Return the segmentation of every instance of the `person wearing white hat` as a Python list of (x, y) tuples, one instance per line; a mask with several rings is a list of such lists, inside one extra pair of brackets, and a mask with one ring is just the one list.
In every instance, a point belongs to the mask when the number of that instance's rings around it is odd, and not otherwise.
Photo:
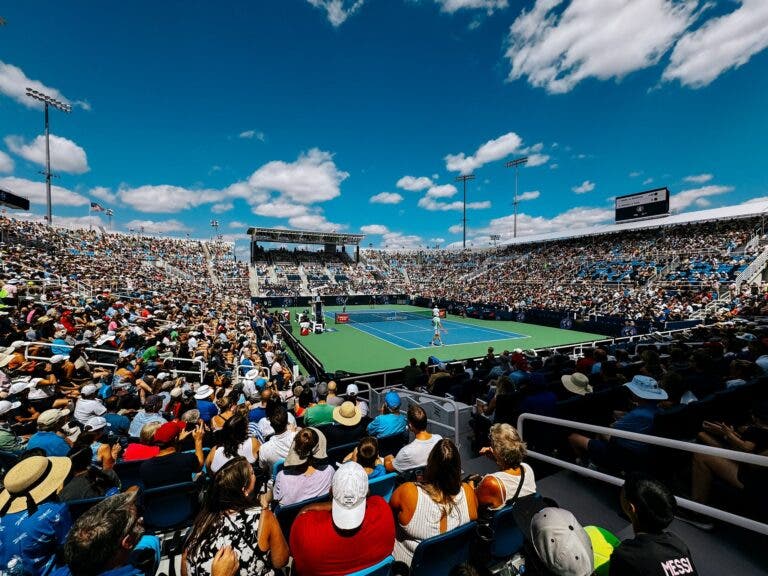
[(214, 393), (214, 391), (212, 387), (208, 385), (201, 385), (196, 391), (194, 396), (197, 402), (197, 408), (200, 412), (201, 419), (209, 426), (213, 417), (219, 413), (218, 407), (216, 405), (212, 400)]
[(43, 574), (53, 565), (57, 550), (61, 547), (72, 523), (67, 505), (56, 501), (55, 497), (71, 470), (71, 460), (65, 457), (30, 456), (17, 463), (4, 477), (4, 488), (0, 495), (0, 532), (2, 539), (0, 550), (0, 571), (6, 572), (10, 560), (17, 556), (21, 561), (22, 574)]
[[(609, 468), (633, 468), (645, 462), (651, 453), (651, 446), (641, 442), (612, 437), (602, 438), (592, 438), (573, 432), (568, 438), (570, 444), (578, 456), (588, 454), (591, 461), (599, 466)], [(634, 408), (616, 420), (610, 427), (640, 434), (650, 434), (653, 429), (653, 421), (659, 410), (658, 402), (668, 399), (668, 393), (661, 388), (656, 380), (649, 376), (637, 374), (625, 386), (631, 391)]]
[(96, 396), (99, 388), (94, 384), (90, 383), (82, 387), (80, 391), (80, 396), (76, 403), (74, 413), (74, 418), (82, 424), (86, 424), (93, 416), (101, 416), (108, 410)]
[(362, 417), (365, 418), (369, 415), (369, 409), (368, 404), (365, 400), (359, 397), (359, 389), (357, 384), (352, 383), (347, 385), (346, 390), (346, 399), (356, 404), (356, 406), (360, 409)]
[(21, 406), (21, 402), (13, 402), (6, 400), (0, 400), (0, 450), (7, 452), (20, 452), (25, 448), (26, 442), (24, 439), (18, 436), (11, 430), (10, 426), (15, 420), (14, 416), (17, 409)]
[(292, 525), (290, 536), (290, 547), (294, 560), (294, 569), (297, 574), (349, 574), (377, 564), (391, 553), (394, 546), (395, 536), (394, 519), (387, 503), (380, 495), (368, 496), (368, 477), (362, 466), (355, 462), (346, 462), (337, 469), (332, 480), (332, 501), (311, 506), (300, 514)]
[(30, 437), (27, 446), (27, 451), (36, 448), (40, 448), (49, 456), (66, 456), (69, 451), (70, 446), (65, 438), (65, 434), (62, 429), (70, 412), (68, 409), (51, 409), (41, 413), (37, 420), (37, 425), (38, 431)]

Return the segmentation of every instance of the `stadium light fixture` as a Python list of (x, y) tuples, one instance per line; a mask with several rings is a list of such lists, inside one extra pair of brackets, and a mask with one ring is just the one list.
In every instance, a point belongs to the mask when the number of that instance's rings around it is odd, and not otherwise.
[(52, 174), (50, 164), (49, 111), (49, 105), (65, 113), (70, 113), (72, 109), (70, 105), (60, 101), (48, 95), (31, 88), (27, 86), (26, 91), (26, 96), (38, 100), (44, 104), (45, 133), (46, 147), (46, 169), (44, 173), (46, 181), (47, 214), (46, 218), (48, 226), (52, 226), (52, 206), (51, 183)]
[(467, 223), (466, 214), (466, 184), (468, 180), (474, 180), (475, 176), (473, 174), (459, 175), (455, 180), (463, 182), (463, 219), (462, 217), (463, 225), (463, 248), (466, 248), (466, 221)]
[(515, 169), (515, 191), (513, 205), (514, 209), (513, 230), (513, 238), (516, 238), (517, 234), (517, 227), (518, 197), (518, 176), (519, 166), (524, 165), (528, 162), (528, 157), (524, 156), (507, 162), (505, 165), (507, 168), (514, 167)]

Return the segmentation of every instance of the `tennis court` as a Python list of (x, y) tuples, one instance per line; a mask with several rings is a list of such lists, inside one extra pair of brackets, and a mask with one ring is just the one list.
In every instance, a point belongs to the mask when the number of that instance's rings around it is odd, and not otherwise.
[[(602, 340), (604, 335), (560, 329), (510, 321), (484, 320), (449, 315), (441, 321), (448, 332), (442, 335), (444, 346), (429, 346), (432, 339), (431, 311), (413, 306), (393, 304), (374, 308), (367, 306), (327, 306), (324, 311), (327, 332), (300, 337), (297, 322), (292, 322), (293, 333), (304, 347), (323, 364), (327, 371), (343, 370), (353, 373), (364, 373), (401, 368), (413, 357), (420, 361), (426, 361), (430, 355), (444, 360), (485, 356), (488, 346), (493, 346), (498, 353), (506, 349), (533, 349)], [(384, 321), (379, 318), (372, 322), (335, 323), (335, 313), (344, 312), (356, 314), (360, 312), (384, 314)], [(293, 319), (304, 308), (293, 308), (290, 315)], [(404, 319), (397, 314), (410, 313)], [(365, 321), (365, 315), (356, 319)]]
[[(393, 309), (383, 309), (372, 311), (352, 311), (347, 314), (350, 320), (350, 326), (369, 335), (405, 349), (411, 350), (431, 347), (434, 329), (430, 310), (415, 312), (404, 311)], [(443, 318), (441, 338), (444, 346), (474, 343), (489, 343), (514, 339), (525, 339), (525, 335), (491, 327), (477, 326)], [(325, 310), (326, 323), (333, 324), (337, 313)]]

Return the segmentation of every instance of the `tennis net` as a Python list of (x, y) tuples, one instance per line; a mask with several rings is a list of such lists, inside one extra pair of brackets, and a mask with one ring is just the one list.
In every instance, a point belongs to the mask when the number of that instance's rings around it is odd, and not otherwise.
[[(432, 310), (427, 309), (416, 311), (382, 310), (338, 312), (335, 313), (335, 324), (350, 323), (365, 323), (395, 321), (420, 320), (431, 319), (433, 314)], [(445, 315), (441, 310), (441, 316)]]

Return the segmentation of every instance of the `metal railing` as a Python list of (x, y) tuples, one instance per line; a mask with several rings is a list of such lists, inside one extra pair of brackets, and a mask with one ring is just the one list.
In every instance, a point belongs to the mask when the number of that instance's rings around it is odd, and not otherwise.
[(768, 246), (753, 260), (747, 268), (738, 275), (734, 281), (737, 289), (740, 289), (742, 284), (751, 282), (755, 277), (763, 271), (768, 260)]
[[(768, 456), (764, 456), (653, 436), (551, 417), (527, 413), (519, 415), (517, 427), (521, 438), (525, 441), (524, 432), (526, 421), (536, 421), (566, 428), (637, 441), (655, 446), (694, 453), (717, 456), (741, 463), (763, 467), (768, 467)], [(768, 535), (768, 524), (677, 496), (674, 496), (679, 506), (749, 530)], [(578, 473), (578, 474), (619, 486), (623, 485), (624, 479), (588, 468), (551, 456), (528, 449), (527, 456)]]
[[(163, 360), (171, 360), (177, 367), (179, 363), (188, 363), (199, 366), (193, 370), (187, 370), (176, 367), (172, 370), (176, 374), (187, 374), (199, 376), (201, 383), (205, 375), (206, 363), (200, 359), (194, 359), (174, 357), (163, 358)], [(114, 369), (117, 365), (116, 361), (121, 351), (98, 348), (85, 348), (86, 353), (90, 352), (94, 355), (101, 355), (114, 356), (116, 362), (111, 362), (97, 361), (89, 358), (87, 362), (89, 366), (99, 366)], [(69, 345), (54, 344), (47, 342), (24, 342), (24, 355), (25, 359), (38, 360), (45, 361), (50, 360), (50, 356), (45, 356), (29, 355), (29, 348), (33, 347), (62, 348), (70, 350), (74, 347)]]

